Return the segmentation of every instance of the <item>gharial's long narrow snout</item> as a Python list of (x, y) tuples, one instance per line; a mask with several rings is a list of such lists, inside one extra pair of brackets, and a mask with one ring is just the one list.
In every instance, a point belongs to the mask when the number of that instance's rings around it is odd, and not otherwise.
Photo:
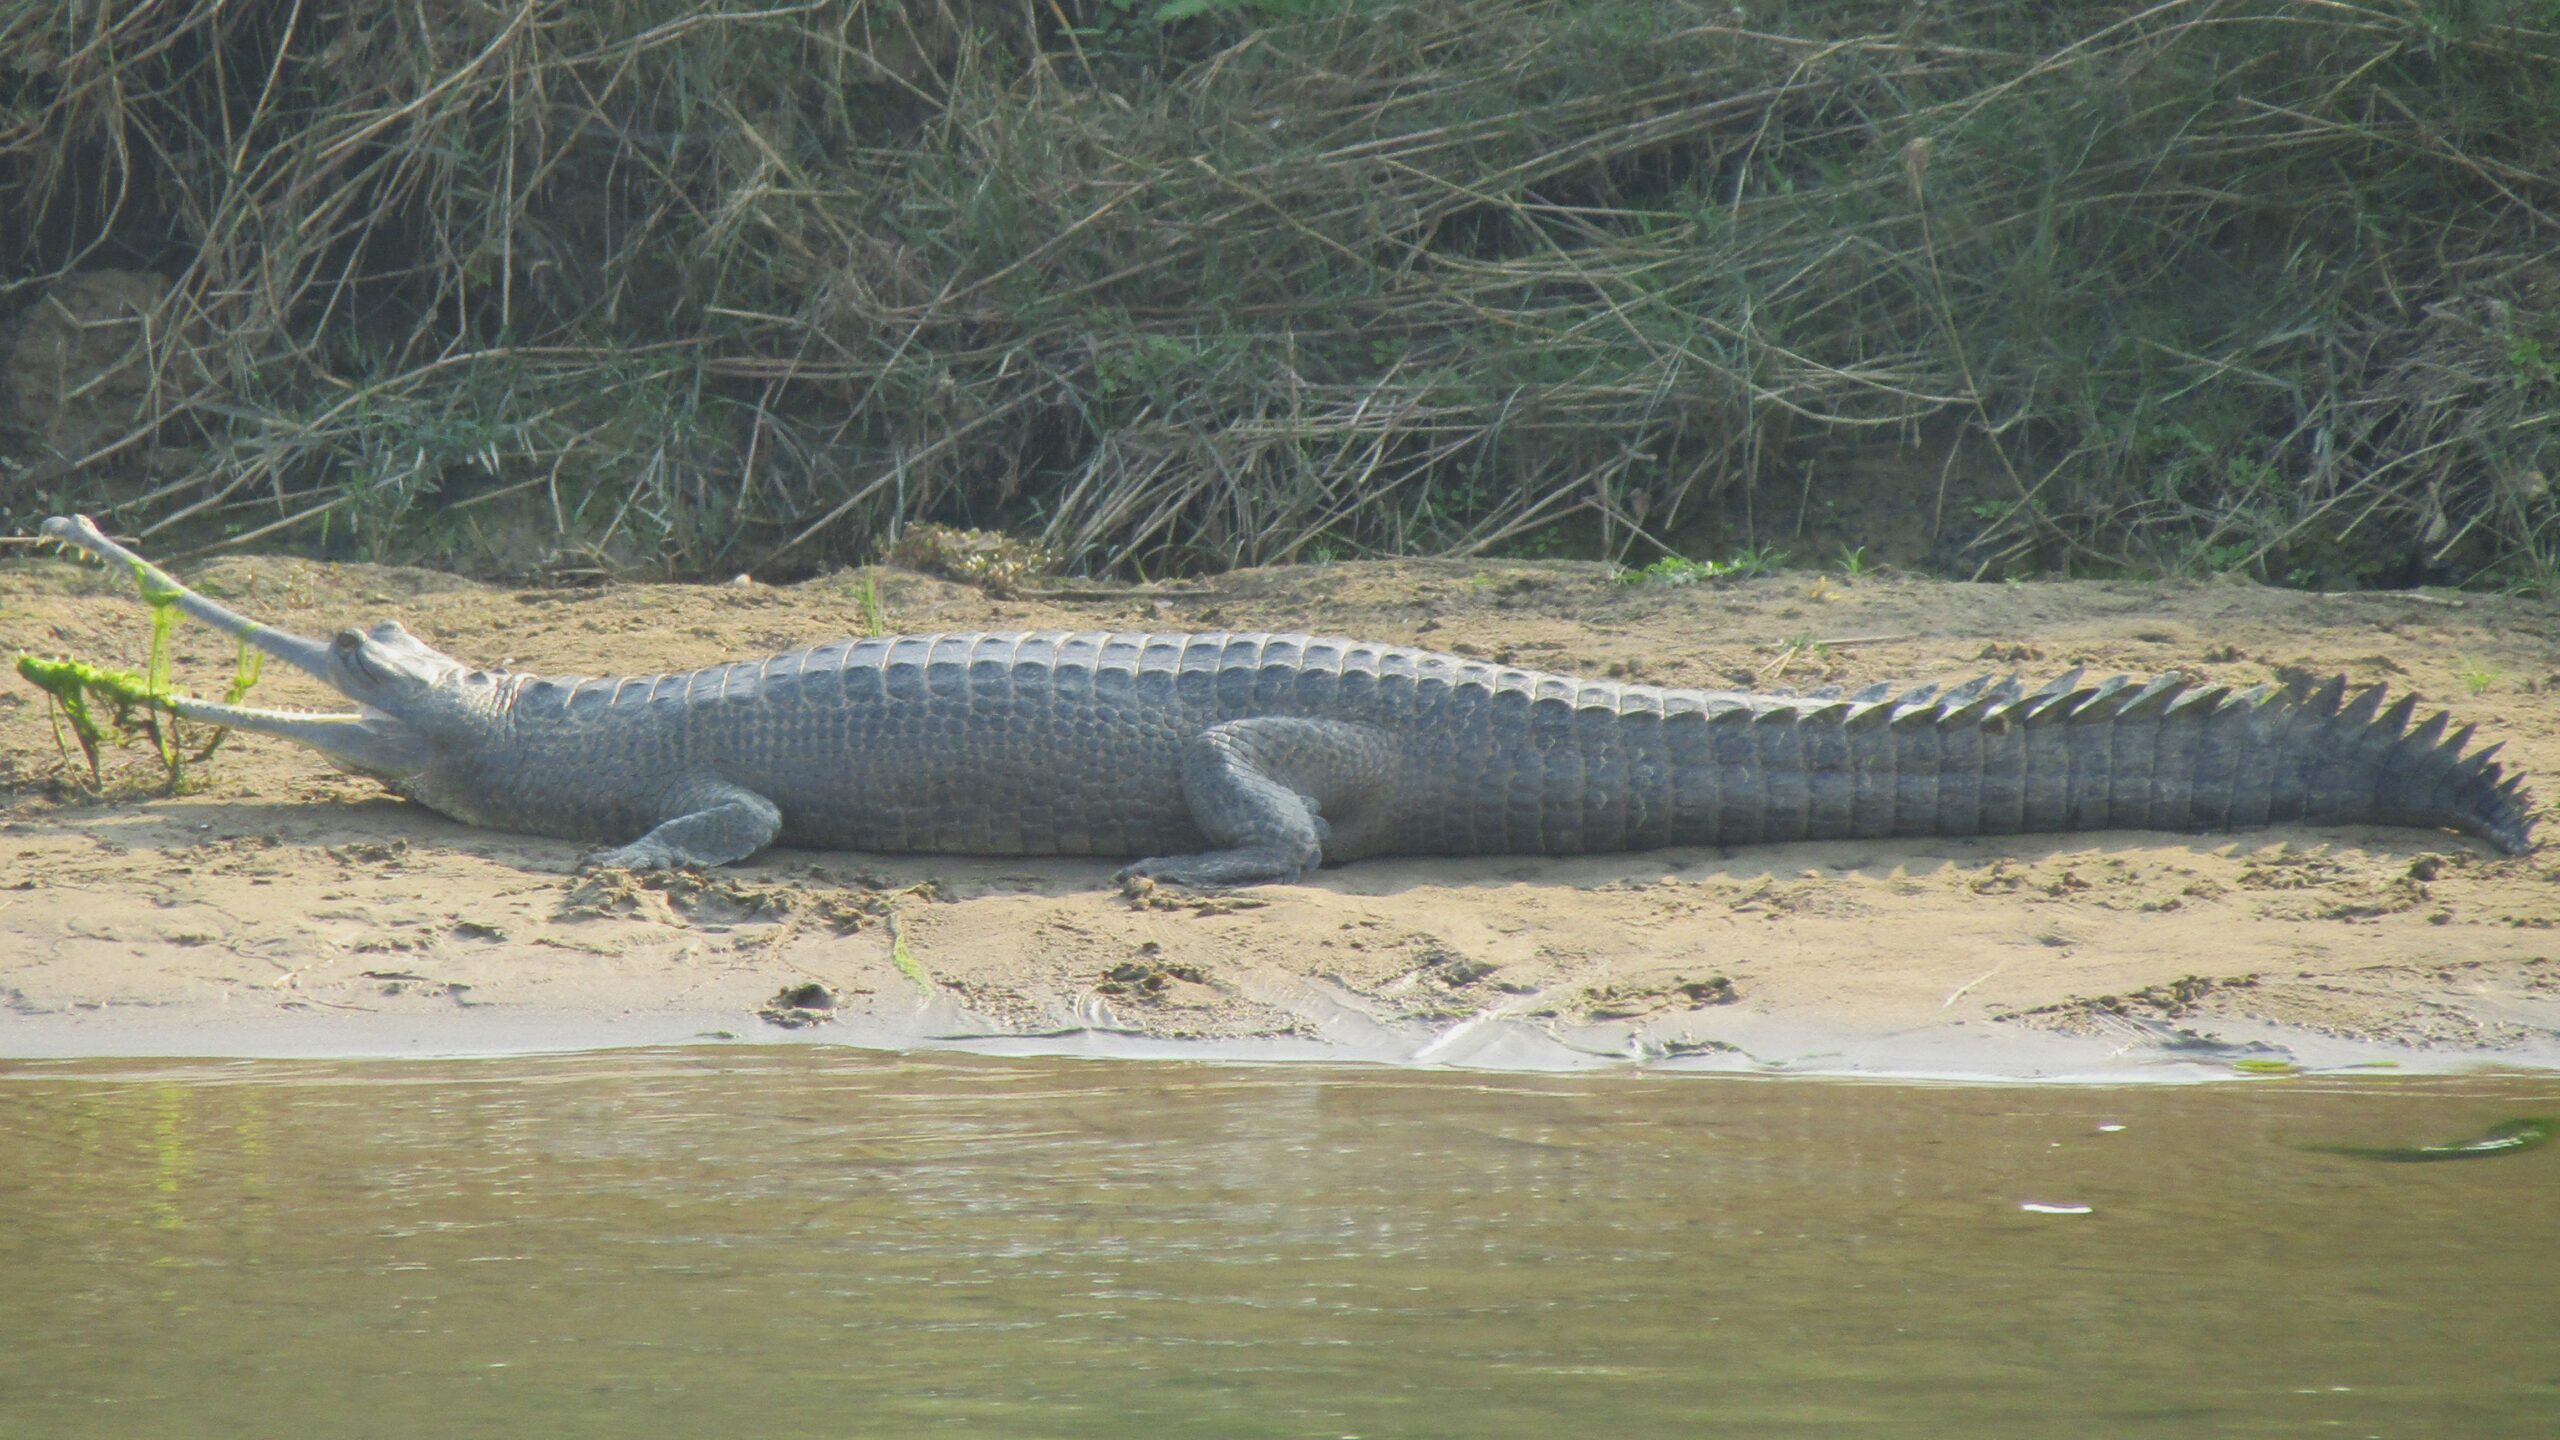
[(84, 551), (99, 559), (120, 562), (130, 568), (145, 599), (155, 604), (174, 603), (183, 613), (234, 636), (334, 686), (327, 643), (271, 627), (252, 620), (187, 587), (149, 561), (106, 536), (87, 515), (48, 518), (40, 528), (44, 537)]
[[(105, 561), (121, 562), (131, 570), (144, 599), (155, 605), (167, 604), (317, 678), (363, 707), (357, 714), (326, 714), (230, 705), (187, 697), (171, 697), (169, 707), (186, 720), (274, 735), (315, 747), (347, 767), (395, 779), (415, 772), (425, 762), (427, 745), (412, 726), (376, 705), (383, 697), (361, 693), (350, 685), (344, 658), (357, 660), (374, 641), (347, 631), (333, 644), (256, 622), (185, 586), (152, 563), (106, 536), (88, 516), (50, 517), (41, 525), (41, 535)], [(448, 667), (453, 664), (401, 633), (397, 639)]]

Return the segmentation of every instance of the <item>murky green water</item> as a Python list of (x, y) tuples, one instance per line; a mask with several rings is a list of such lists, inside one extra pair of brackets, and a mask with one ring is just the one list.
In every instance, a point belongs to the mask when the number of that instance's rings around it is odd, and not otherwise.
[(2458, 1139), (2510, 1115), (2560, 1113), (2554, 1080), (2289, 1080), (2142, 1090), (1942, 1088), (1629, 1076), (1577, 1080), (943, 1059), (790, 1050), (440, 1064), (0, 1065), (0, 1436), (1849, 1436), (2552, 1436), (2560, 1418), (2560, 1147), (2476, 1162), (2390, 1166), (2297, 1147)]

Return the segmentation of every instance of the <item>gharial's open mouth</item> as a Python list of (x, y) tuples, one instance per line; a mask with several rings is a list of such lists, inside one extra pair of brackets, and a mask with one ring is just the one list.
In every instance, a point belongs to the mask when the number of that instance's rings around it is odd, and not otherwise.
[[(368, 681), (381, 686), (391, 680), (363, 654), (364, 637), (350, 630), (330, 644), (256, 622), (192, 590), (140, 556), (109, 538), (87, 516), (51, 517), (40, 527), (43, 536), (106, 561), (121, 562), (132, 572), (144, 599), (155, 606), (174, 606), (184, 614), (239, 639), (345, 693), (338, 667), (341, 652)], [(319, 712), (246, 706), (174, 696), (169, 704), (183, 719), (278, 736), (316, 747), (346, 765), (389, 777), (413, 773), (425, 764), (425, 743), (402, 718), (358, 700), (356, 712)]]

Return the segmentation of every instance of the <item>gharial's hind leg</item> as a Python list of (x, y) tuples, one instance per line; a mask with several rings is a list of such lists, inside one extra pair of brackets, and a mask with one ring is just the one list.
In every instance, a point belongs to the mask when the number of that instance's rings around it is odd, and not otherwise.
[(679, 812), (628, 844), (595, 852), (584, 861), (588, 867), (619, 867), (645, 871), (692, 867), (712, 867), (743, 859), (770, 844), (781, 828), (780, 810), (763, 796), (733, 785), (713, 783), (687, 787), (674, 797), (672, 807)]
[(1290, 881), (1319, 864), (1331, 829), (1324, 812), (1333, 810), (1338, 818), (1364, 802), (1376, 801), (1392, 770), (1392, 744), (1381, 731), (1345, 722), (1273, 717), (1230, 721), (1208, 728), (1189, 743), (1181, 764), (1184, 792), (1195, 825), (1221, 848), (1187, 855), (1150, 857), (1123, 868), (1119, 879), (1144, 878), (1185, 885), (1217, 886)]

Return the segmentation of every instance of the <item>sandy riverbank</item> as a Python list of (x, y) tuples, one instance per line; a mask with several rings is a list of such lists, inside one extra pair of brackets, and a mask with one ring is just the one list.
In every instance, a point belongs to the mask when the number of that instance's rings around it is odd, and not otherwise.
[[(1123, 895), (1102, 862), (776, 853), (707, 877), (578, 877), (579, 846), (473, 830), (398, 801), (281, 743), (236, 736), (183, 797), (152, 794), (156, 760), (113, 756), (105, 802), (76, 795), (38, 693), (12, 681), (0, 697), (0, 1055), (465, 1053), (633, 1043), (807, 1041), (1538, 1066), (1648, 1061), (1673, 1067), (2005, 1075), (2230, 1074), (2235, 1062), (2560, 1065), (2560, 853), (2504, 859), (2453, 835), (2370, 829), (1863, 842), (1584, 858), (1377, 861), (1226, 895)], [(1598, 566), (1405, 562), (1254, 571), (1155, 595), (1096, 588), (1007, 601), (917, 575), (877, 572), (890, 623), (909, 631), (1037, 626), (1309, 629), (1432, 646), (1532, 666), (1719, 688), (1961, 678), (1986, 671), (2183, 670), (2241, 683), (2318, 671), (2412, 689), (2508, 746), (2548, 800), (2560, 786), (2560, 610), (2504, 597), (2314, 596), (2231, 583), (1969, 585), (1792, 574), (1721, 588), (1610, 585)], [(416, 571), (227, 559), (196, 570), (236, 607), (306, 633), (391, 616), (466, 659), (585, 674), (660, 670), (836, 637), (858, 624), (853, 575), (792, 586), (510, 592)], [(149, 625), (121, 575), (48, 558), (0, 564), (0, 646), (138, 664)], [(218, 691), (230, 648), (201, 628), (180, 634), (181, 680)], [(270, 674), (262, 702), (323, 707), (332, 698), (300, 676)]]

